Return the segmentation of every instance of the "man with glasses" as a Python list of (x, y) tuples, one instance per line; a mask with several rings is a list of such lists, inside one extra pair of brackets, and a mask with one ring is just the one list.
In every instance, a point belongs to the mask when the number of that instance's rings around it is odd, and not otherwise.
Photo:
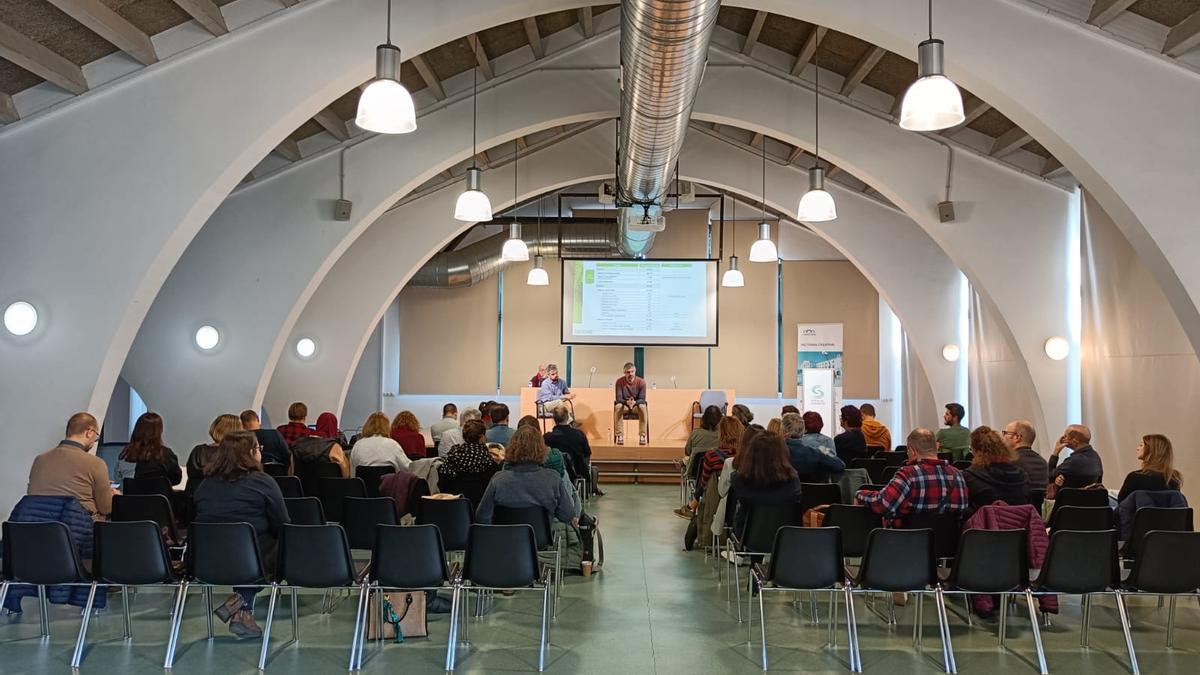
[(102, 459), (89, 452), (100, 440), (99, 426), (95, 417), (87, 412), (80, 412), (71, 416), (66, 426), (65, 437), (55, 448), (42, 453), (35, 458), (30, 472), (27, 493), (31, 496), (74, 496), (94, 520), (103, 520), (111, 513), (113, 496), (116, 492), (110, 483), (107, 465)]
[(1031, 422), (1023, 420), (1016, 420), (1007, 424), (1002, 434), (1004, 442), (1015, 452), (1017, 465), (1024, 470), (1029, 479), (1030, 486), (1036, 489), (1044, 489), (1049, 481), (1049, 472), (1047, 460), (1031, 448), (1036, 436), (1034, 428)]

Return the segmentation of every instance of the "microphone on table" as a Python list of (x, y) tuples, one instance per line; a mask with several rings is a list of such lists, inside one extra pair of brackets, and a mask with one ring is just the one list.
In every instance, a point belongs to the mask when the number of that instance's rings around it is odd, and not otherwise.
[(677, 386), (676, 377), (673, 375), (669, 377), (673, 385), (673, 388), (677, 389)]
[(596, 366), (591, 366), (590, 370), (589, 377), (588, 387), (590, 388), (592, 384), (592, 380), (597, 370)]

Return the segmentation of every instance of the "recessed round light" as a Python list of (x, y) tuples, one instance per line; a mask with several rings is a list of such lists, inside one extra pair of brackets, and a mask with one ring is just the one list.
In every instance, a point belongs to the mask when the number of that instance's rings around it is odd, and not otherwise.
[(316, 343), (312, 338), (304, 337), (297, 341), (295, 348), (298, 355), (303, 358), (309, 358), (316, 352)]
[(1070, 354), (1070, 344), (1064, 337), (1058, 336), (1054, 336), (1046, 340), (1044, 347), (1044, 351), (1049, 358), (1056, 361), (1064, 360)]
[(961, 355), (961, 348), (956, 344), (950, 343), (943, 346), (942, 351), (942, 355), (945, 360), (949, 362), (957, 362)]
[(38, 313), (31, 303), (23, 301), (18, 301), (9, 305), (4, 312), (3, 320), (6, 328), (10, 333), (16, 336), (24, 336), (33, 331), (38, 321)]
[(196, 331), (195, 338), (195, 344), (201, 349), (205, 351), (209, 351), (215, 348), (220, 342), (220, 335), (217, 329), (209, 325), (204, 325)]

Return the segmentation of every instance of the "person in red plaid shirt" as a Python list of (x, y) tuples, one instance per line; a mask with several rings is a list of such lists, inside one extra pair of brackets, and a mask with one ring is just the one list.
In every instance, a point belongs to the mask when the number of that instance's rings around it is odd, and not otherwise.
[(924, 428), (917, 428), (907, 437), (908, 463), (899, 469), (893, 479), (881, 490), (860, 490), (857, 495), (857, 501), (888, 520), (893, 527), (900, 526), (904, 516), (912, 513), (925, 512), (942, 513), (951, 512), (962, 513), (968, 506), (967, 489), (963, 475), (948, 462), (937, 458), (937, 444), (933, 432)]
[(277, 426), (277, 430), (289, 446), (301, 438), (319, 435), (307, 426), (306, 420), (308, 411), (307, 406), (301, 402), (294, 402), (288, 407), (289, 424)]

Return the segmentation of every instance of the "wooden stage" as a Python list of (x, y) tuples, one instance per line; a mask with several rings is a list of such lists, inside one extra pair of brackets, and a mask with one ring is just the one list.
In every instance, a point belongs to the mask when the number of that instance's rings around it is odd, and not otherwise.
[[(614, 389), (610, 387), (571, 388), (576, 397), (573, 402), (577, 421), (588, 438), (593, 452), (592, 461), (601, 474), (601, 483), (677, 483), (680, 475), (672, 461), (683, 456), (683, 449), (692, 427), (692, 403), (698, 400), (701, 389), (647, 389), (647, 403), (649, 422), (649, 443), (643, 446), (638, 444), (638, 423), (636, 419), (625, 420), (624, 445), (616, 445), (613, 430)], [(520, 416), (535, 414), (536, 389), (525, 387), (521, 389)], [(725, 390), (729, 407), (736, 402), (733, 390)]]

